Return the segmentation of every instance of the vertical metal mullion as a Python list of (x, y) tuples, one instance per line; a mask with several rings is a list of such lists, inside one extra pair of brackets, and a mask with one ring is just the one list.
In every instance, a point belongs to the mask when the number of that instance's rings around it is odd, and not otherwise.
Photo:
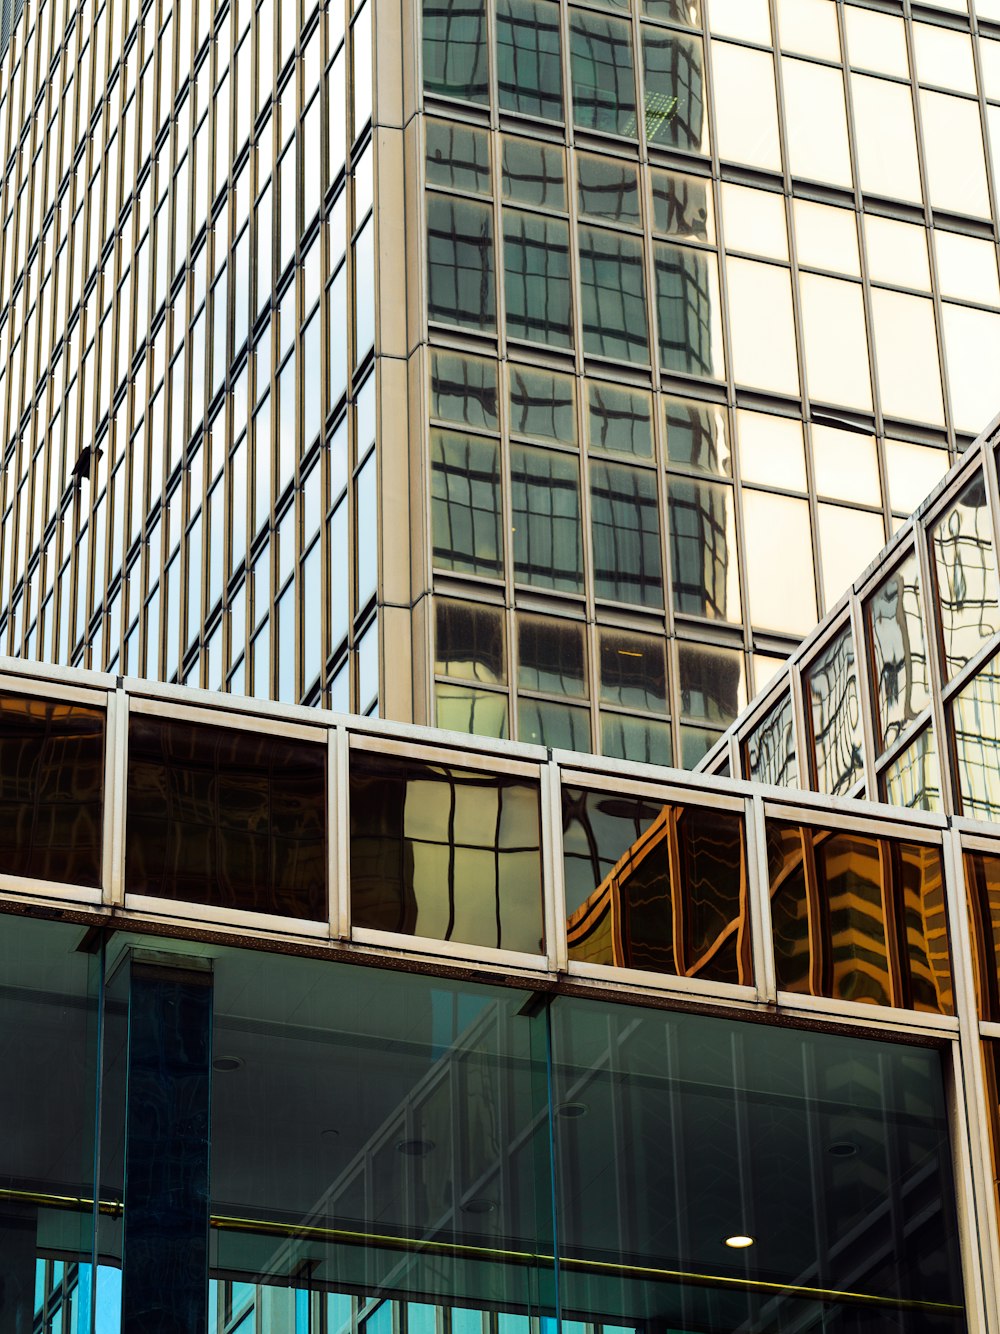
[(797, 786), (805, 791), (814, 787), (812, 773), (812, 747), (803, 704), (803, 691), (801, 671), (797, 660), (792, 660), (789, 665), (788, 674), (792, 712), (793, 733), (796, 745), (796, 765), (798, 776)]
[(112, 805), (110, 845), (105, 847), (104, 866), (104, 890), (102, 901), (112, 906), (122, 906), (125, 902), (125, 830), (127, 795), (127, 760), (129, 717), (129, 697), (120, 686), (114, 694), (108, 697), (109, 722), (107, 746), (110, 753), (106, 770), (105, 802)]
[(876, 766), (876, 720), (869, 668), (869, 655), (862, 602), (853, 588), (850, 593), (850, 624), (855, 655), (855, 663), (862, 731), (863, 749), (863, 768), (867, 798), (871, 801), (879, 800)]
[(957, 812), (956, 793), (952, 774), (950, 738), (942, 694), (941, 644), (937, 603), (932, 591), (934, 587), (928, 547), (929, 533), (920, 519), (914, 519), (914, 542), (921, 587), (921, 602), (933, 724), (937, 737), (937, 750), (943, 807), (948, 812)]
[(996, 1277), (1000, 1260), (994, 1173), (988, 1128), (990, 1117), (986, 1096), (976, 998), (971, 968), (967, 966), (973, 957), (960, 833), (950, 828), (943, 833), (942, 862), (948, 930), (950, 936), (955, 1005), (959, 1023), (958, 1044), (952, 1044), (954, 1079), (948, 1098), (952, 1137), (952, 1154), (957, 1188), (957, 1213), (967, 1299), (971, 1308), (970, 1327), (985, 1328), (993, 1334), (1000, 1328), (1000, 1312)]
[(547, 765), (541, 767), (541, 787), (542, 809), (541, 831), (543, 843), (543, 902), (547, 965), (550, 971), (565, 974), (568, 970), (567, 919), (561, 797), (561, 770), (559, 764), (550, 759)]
[(768, 1004), (776, 1005), (778, 997), (770, 896), (770, 880), (767, 853), (766, 823), (763, 800), (758, 794), (745, 799), (745, 826), (747, 834), (748, 893), (750, 908), (755, 986), (758, 1001)]

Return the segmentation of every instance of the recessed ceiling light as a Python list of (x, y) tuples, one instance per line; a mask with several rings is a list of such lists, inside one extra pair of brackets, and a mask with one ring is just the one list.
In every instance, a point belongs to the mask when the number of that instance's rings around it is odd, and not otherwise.
[(232, 1072), (243, 1067), (245, 1063), (241, 1058), (234, 1056), (220, 1056), (213, 1059), (212, 1066), (214, 1071), (221, 1073), (228, 1072)]
[(339, 1138), (340, 1131), (334, 1128), (324, 1128), (320, 1133), (320, 1137), (324, 1142), (331, 1143)]
[(747, 1235), (738, 1234), (725, 1238), (725, 1246), (735, 1249), (744, 1249), (754, 1245), (754, 1238)]
[(843, 1158), (847, 1158), (858, 1154), (858, 1146), (853, 1142), (845, 1140), (832, 1143), (828, 1147), (828, 1153), (834, 1157)]
[(562, 1118), (570, 1119), (579, 1118), (587, 1115), (589, 1109), (586, 1103), (578, 1101), (571, 1101), (558, 1104), (555, 1109), (555, 1114)]
[(431, 1152), (437, 1146), (433, 1140), (415, 1138), (398, 1141), (395, 1147), (397, 1151), (403, 1155), (417, 1157), (424, 1156)]
[(496, 1210), (496, 1202), (487, 1198), (473, 1198), (461, 1206), (463, 1211), (470, 1214), (483, 1215), (491, 1213)]

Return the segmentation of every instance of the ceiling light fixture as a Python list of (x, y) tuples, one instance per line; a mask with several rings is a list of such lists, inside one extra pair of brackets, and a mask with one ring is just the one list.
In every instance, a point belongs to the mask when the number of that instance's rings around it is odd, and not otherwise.
[(744, 1249), (753, 1245), (755, 1238), (742, 1234), (738, 1234), (725, 1238), (725, 1245), (733, 1249)]
[(832, 1156), (840, 1158), (847, 1158), (858, 1154), (858, 1145), (850, 1141), (845, 1140), (832, 1143), (828, 1147), (827, 1152)]
[(573, 1119), (585, 1116), (588, 1112), (588, 1106), (584, 1102), (576, 1101), (569, 1101), (558, 1104), (555, 1109), (555, 1113), (558, 1117), (566, 1119)]
[(397, 1152), (406, 1156), (417, 1157), (425, 1156), (436, 1148), (434, 1140), (414, 1138), (401, 1140), (395, 1145)]
[(233, 1056), (220, 1056), (213, 1059), (212, 1066), (214, 1071), (220, 1073), (233, 1072), (243, 1067), (245, 1063), (241, 1058)]

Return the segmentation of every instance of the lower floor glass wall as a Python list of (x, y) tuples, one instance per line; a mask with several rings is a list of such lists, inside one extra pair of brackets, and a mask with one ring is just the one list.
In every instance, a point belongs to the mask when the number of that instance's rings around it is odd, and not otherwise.
[(9, 916), (0, 920), (0, 1334), (111, 1334), (167, 1330), (212, 1334), (557, 1334), (734, 1334), (740, 1331), (955, 1332), (967, 1329), (945, 1090), (947, 1053), (928, 1047), (568, 996), (206, 944), (112, 934), (97, 942), (81, 926)]

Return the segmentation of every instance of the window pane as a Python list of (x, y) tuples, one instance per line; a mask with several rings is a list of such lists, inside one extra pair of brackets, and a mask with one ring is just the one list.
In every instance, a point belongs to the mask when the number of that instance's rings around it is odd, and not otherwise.
[(518, 616), (518, 688), (581, 699), (588, 698), (584, 632), (584, 625), (546, 617), (523, 615)]
[(723, 182), (721, 186), (721, 195), (726, 247), (729, 252), (740, 251), (787, 261), (788, 257), (785, 199), (780, 193)]
[(991, 522), (983, 479), (980, 472), (963, 490), (955, 503), (930, 532), (943, 647), (943, 660), (946, 680), (955, 675), (1000, 627), (998, 611)]
[(573, 9), (570, 16), (572, 85), (575, 124), (580, 128), (599, 130), (635, 139), (637, 132), (635, 90), (630, 26), (626, 21)]
[(853, 73), (851, 83), (857, 141), (860, 184), (862, 192), (917, 203), (922, 202), (911, 94), (908, 86)]
[(877, 705), (876, 730), (883, 750), (902, 733), (930, 701), (927, 656), (924, 635), (919, 574), (915, 556), (910, 554), (872, 597), (865, 608), (873, 650), (873, 664)]
[(425, 0), (423, 8), (423, 42), (424, 86), (428, 92), (484, 103), (488, 103), (487, 34), (485, 7), (480, 0)]
[(798, 787), (799, 781), (791, 697), (786, 694), (765, 716), (757, 725), (744, 744), (744, 774), (754, 781), (774, 786)]
[(539, 798), (538, 785), (528, 779), (353, 750), (350, 763), (350, 843), (352, 919), (355, 926), (538, 954), (543, 948)]
[(718, 152), (724, 160), (776, 171), (781, 169), (773, 62), (770, 53), (743, 48), (729, 43), (714, 41), (712, 47), (716, 107)]
[(682, 716), (685, 720), (706, 723), (720, 731), (733, 721), (747, 702), (742, 651), (681, 642), (677, 644)]
[(995, 375), (1000, 361), (1000, 315), (946, 302), (942, 306), (944, 340), (954, 427), (974, 435), (984, 429), (997, 411)]
[(488, 204), (455, 200), (429, 194), (428, 199), (428, 318), (484, 331), (494, 331), (496, 308), (495, 301), (492, 209)]
[(519, 700), (518, 739), (523, 742), (561, 749), (591, 753), (593, 748), (591, 737), (589, 709), (555, 702), (524, 698)]
[(161, 720), (132, 712), (129, 722), (129, 743), (125, 862), (126, 893), (320, 921), (327, 920), (326, 749), (323, 745), (251, 731)]
[(904, 23), (900, 18), (852, 5), (845, 6), (848, 53), (851, 65), (905, 78), (910, 77)]
[(801, 54), (839, 61), (840, 57), (840, 45), (835, 4), (831, 5), (828, 0), (778, 0), (777, 7), (781, 48)]
[(818, 791), (835, 795), (845, 795), (863, 775), (863, 749), (857, 667), (852, 633), (849, 626), (818, 656), (805, 675), (806, 698), (809, 710), (816, 787)]
[(595, 594), (598, 598), (657, 607), (663, 606), (659, 521), (656, 492), (656, 475), (652, 471), (594, 462), (590, 468), (591, 505), (593, 532)]
[(505, 739), (509, 736), (507, 700), (506, 694), (470, 687), (438, 683), (435, 687), (436, 727), (446, 730), (501, 739)]
[(669, 722), (615, 713), (602, 710), (600, 714), (601, 738), (601, 753), (606, 757), (628, 760), (634, 763), (644, 763), (670, 766), (673, 762), (672, 740)]
[(875, 506), (881, 503), (878, 464), (874, 437), (826, 426), (812, 424), (811, 432), (816, 490), (820, 496)]
[(807, 488), (802, 426), (801, 420), (738, 409), (737, 416), (740, 456), (740, 473), (742, 481), (804, 492)]
[(584, 349), (586, 353), (645, 363), (649, 361), (642, 244), (640, 240), (618, 233), (582, 226), (579, 230), (580, 273)]
[(703, 46), (700, 38), (642, 25), (642, 36), (645, 97), (645, 131), (648, 142), (705, 154), (709, 151), (707, 109), (705, 103), (705, 81), (703, 71)]
[(511, 445), (511, 492), (515, 580), (536, 586), (571, 591), (582, 591), (582, 532), (580, 510), (578, 464), (574, 456), (547, 450)]
[(620, 630), (600, 629), (600, 701), (629, 708), (661, 712), (667, 708), (666, 662), (664, 640)]
[(640, 225), (641, 221), (638, 170), (635, 164), (578, 153), (577, 158), (578, 190), (579, 210), (582, 214), (626, 224)]
[(670, 464), (683, 466), (721, 476), (732, 476), (732, 465), (726, 408), (722, 405), (682, 399), (663, 395), (667, 459)]
[(921, 89), (919, 96), (931, 207), (988, 218), (990, 214), (981, 122), (977, 102)]
[(877, 373), (883, 412), (894, 417), (931, 423), (944, 424), (940, 368), (932, 301), (919, 297), (875, 288), (871, 291)]
[[(817, 615), (808, 501), (747, 489), (743, 494), (748, 588), (747, 593), (749, 619), (758, 628), (803, 635), (815, 625)], [(781, 580), (774, 579), (777, 568), (784, 572)]]
[(865, 234), (869, 271), (873, 281), (890, 283), (930, 291), (930, 283), (925, 227), (865, 213), (864, 218)]
[(496, 576), (502, 574), (502, 554), (499, 455), (495, 441), (441, 431), (431, 431), (431, 450), (433, 477), (432, 519), (434, 564), (438, 567), (472, 574)]
[(795, 198), (793, 208), (798, 263), (802, 266), (838, 271), (855, 276), (861, 275), (856, 220), (853, 210), (821, 204), (809, 200)]
[(671, 475), (668, 479), (668, 498), (673, 604), (676, 611), (726, 621), (740, 621), (738, 560), (732, 487), (726, 484)]
[(455, 353), (434, 350), (432, 354), (431, 389), (431, 416), (466, 425), (497, 429), (497, 374), (495, 362), (468, 357)]
[(973, 931), (973, 961), (979, 1016), (995, 1023), (1000, 1017), (1000, 857), (977, 851), (966, 851), (963, 858), (969, 903), (969, 916)]
[(428, 185), (441, 185), (466, 192), (489, 195), (492, 191), (488, 136), (485, 131), (454, 123), (428, 120), (426, 130), (426, 176)]
[(887, 438), (885, 445), (890, 505), (894, 512), (908, 515), (915, 509), (948, 471), (948, 456), (945, 450)]
[(867, 339), (864, 316), (862, 288), (860, 284), (803, 272), (800, 276), (807, 376), (810, 396), (815, 400), (871, 411), (872, 403)]
[(504, 645), (504, 617), (500, 609), (438, 598), (436, 602), (436, 639), (435, 672), (440, 675), (488, 684), (504, 683), (507, 678)]
[(563, 150), (546, 144), (504, 136), (502, 143), (502, 176), (503, 196), (505, 200), (564, 211), (566, 207), (565, 162)]
[(810, 828), (768, 822), (768, 844), (778, 990), (876, 1005), (890, 1005), (929, 1013), (950, 1014), (954, 1012), (940, 849), (862, 833)]
[(588, 440), (591, 448), (632, 455), (643, 458), (651, 458), (653, 453), (651, 402), (648, 391), (591, 381), (588, 385)]
[(885, 546), (884, 522), (881, 512), (874, 513), (827, 504), (818, 504), (818, 515), (824, 606), (828, 610), (836, 604), (858, 576)]
[(5, 694), (0, 701), (0, 868), (9, 875), (97, 888), (101, 882), (105, 733), (104, 712), (93, 707)]
[(577, 439), (575, 382), (572, 377), (512, 363), (509, 367), (509, 383), (510, 428), (513, 434), (533, 436), (575, 445)]
[(556, 346), (570, 346), (572, 342), (572, 326), (567, 223), (557, 219), (550, 219), (504, 209), (504, 244), (506, 323), (508, 335)]
[(724, 374), (720, 304), (717, 261), (714, 253), (661, 244), (653, 247), (657, 290), (660, 361), (662, 369), (721, 379)]
[(786, 268), (732, 257), (726, 267), (729, 292), (731, 355), (734, 378), (738, 384), (793, 395), (799, 392), (799, 382), (790, 275)]
[(940, 26), (915, 22), (913, 26), (917, 77), (921, 83), (951, 88), (974, 95), (977, 91), (971, 39), (969, 35)]
[(938, 263), (938, 277), (942, 295), (985, 305), (1000, 305), (1000, 288), (998, 284), (996, 250), (992, 242), (941, 229), (935, 229), (934, 238)]
[(852, 176), (845, 107), (843, 77), (840, 69), (785, 57), (781, 61), (786, 115), (788, 163), (793, 176), (848, 187), (852, 185)]
[(941, 811), (940, 775), (932, 728), (928, 726), (911, 742), (883, 772), (880, 783), (882, 799), (889, 803), (910, 808), (931, 811)]
[(562, 89), (558, 7), (547, 0), (497, 0), (497, 76), (500, 107), (505, 110), (557, 120), (562, 120)]
[(653, 231), (681, 240), (715, 243), (715, 226), (712, 199), (712, 182), (708, 178), (658, 170), (654, 168), (651, 172), (653, 207)]

